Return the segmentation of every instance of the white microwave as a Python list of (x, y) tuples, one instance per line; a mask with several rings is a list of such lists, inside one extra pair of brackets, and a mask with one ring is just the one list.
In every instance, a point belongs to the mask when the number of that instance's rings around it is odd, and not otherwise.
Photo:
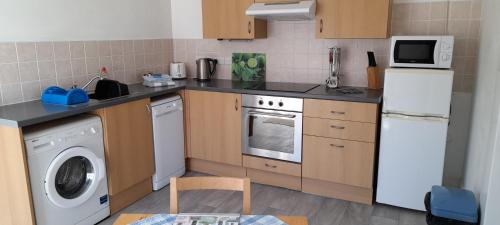
[(447, 69), (451, 68), (452, 58), (453, 54), (454, 40), (454, 36), (393, 36), (391, 40), (390, 67), (430, 68)]

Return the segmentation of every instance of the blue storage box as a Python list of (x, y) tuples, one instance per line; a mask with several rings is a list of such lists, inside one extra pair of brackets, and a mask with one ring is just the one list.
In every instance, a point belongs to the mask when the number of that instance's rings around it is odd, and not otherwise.
[(42, 94), (41, 101), (44, 103), (64, 105), (72, 105), (77, 104), (89, 102), (89, 98), (87, 94), (83, 89), (77, 88), (72, 89), (68, 90), (68, 91), (62, 88), (55, 86), (48, 87)]
[(427, 209), (433, 217), (441, 218), (446, 219), (449, 221), (462, 222), (470, 224), (477, 224), (479, 219), (478, 216), (478, 208), (474, 194), (471, 192), (466, 190), (454, 188), (450, 188), (439, 186), (433, 186), (427, 203), (428, 203)]

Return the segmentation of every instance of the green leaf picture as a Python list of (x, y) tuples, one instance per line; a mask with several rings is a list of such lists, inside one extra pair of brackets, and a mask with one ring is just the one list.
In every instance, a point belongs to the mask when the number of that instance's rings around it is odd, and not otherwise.
[(266, 72), (266, 55), (261, 53), (232, 53), (232, 80), (253, 81), (264, 81)]

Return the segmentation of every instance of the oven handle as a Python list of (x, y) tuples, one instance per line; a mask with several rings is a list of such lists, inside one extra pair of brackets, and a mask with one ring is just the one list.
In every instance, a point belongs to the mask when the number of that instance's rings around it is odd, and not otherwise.
[(289, 118), (295, 118), (296, 116), (297, 115), (287, 114), (271, 113), (266, 112), (254, 111), (248, 111), (249, 115), (260, 115), (276, 117)]

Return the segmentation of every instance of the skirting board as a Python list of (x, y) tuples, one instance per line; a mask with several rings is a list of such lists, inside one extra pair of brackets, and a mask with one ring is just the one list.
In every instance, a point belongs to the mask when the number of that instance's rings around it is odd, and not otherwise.
[(115, 195), (110, 196), (110, 206), (111, 214), (115, 213), (124, 208), (141, 199), (145, 196), (152, 193), (152, 181), (150, 177), (142, 182), (137, 184), (126, 190)]
[(355, 202), (371, 205), (373, 204), (373, 189), (369, 189), (340, 184), (329, 182), (317, 180), (302, 178), (302, 190), (303, 192), (322, 196), (340, 199)]
[(232, 165), (213, 162), (202, 160), (190, 158), (187, 160), (188, 170), (198, 172), (205, 173), (218, 176), (237, 177), (246, 177), (246, 170), (245, 168)]
[(298, 177), (286, 175), (270, 172), (259, 170), (247, 168), (247, 177), (249, 177), (250, 178), (252, 182), (281, 187), (282, 187), (294, 190), (300, 191), (302, 190), (301, 179), (302, 178)]

